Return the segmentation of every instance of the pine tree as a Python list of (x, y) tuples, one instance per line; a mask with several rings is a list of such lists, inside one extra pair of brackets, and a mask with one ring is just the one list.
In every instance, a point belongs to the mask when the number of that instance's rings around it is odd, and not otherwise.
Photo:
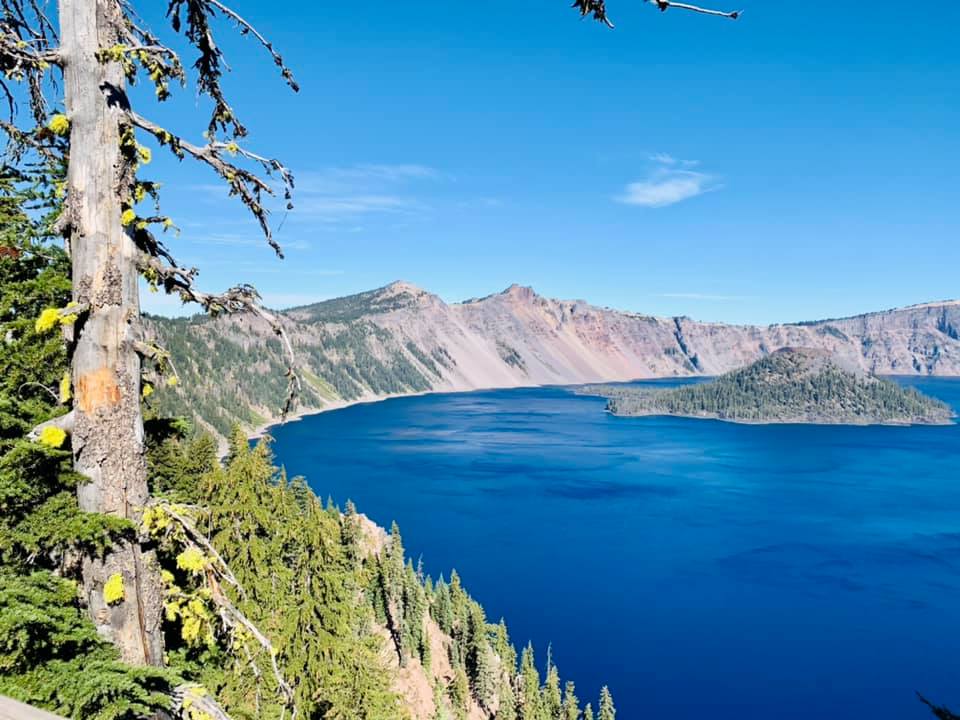
[(562, 720), (562, 706), (563, 702), (561, 692), (559, 671), (552, 660), (552, 652), (548, 650), (548, 662), (547, 671), (542, 692), (543, 716), (549, 720)]
[(469, 610), (467, 648), (466, 652), (467, 668), (476, 701), (485, 709), (491, 708), (498, 689), (498, 672), (491, 651), (488, 635), (487, 625), (483, 610), (477, 603), (472, 602)]
[(517, 704), (516, 695), (513, 688), (511, 678), (504, 676), (501, 680), (499, 690), (499, 702), (495, 720), (516, 720), (517, 716)]
[(467, 676), (462, 667), (455, 668), (455, 674), (448, 690), (450, 701), (454, 709), (455, 717), (459, 720), (465, 720), (468, 712), (468, 705), (470, 696), (469, 683)]
[(535, 664), (533, 646), (529, 643), (524, 649), (521, 655), (520, 666), (520, 720), (542, 720), (542, 710), (540, 680), (540, 676)]
[(580, 714), (579, 701), (575, 693), (575, 686), (572, 681), (568, 681), (565, 685), (561, 716), (563, 720), (579, 720)]
[(608, 687), (604, 685), (601, 690), (600, 696), (598, 716), (598, 720), (615, 720), (616, 713), (612, 696)]
[(585, 706), (583, 716), (583, 720), (594, 720), (594, 715), (592, 705), (589, 703)]

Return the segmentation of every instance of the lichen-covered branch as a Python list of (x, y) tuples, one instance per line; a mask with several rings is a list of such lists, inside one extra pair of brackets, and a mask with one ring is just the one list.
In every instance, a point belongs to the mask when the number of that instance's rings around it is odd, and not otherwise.
[(290, 203), (294, 182), (291, 172), (277, 160), (263, 157), (241, 149), (236, 142), (225, 143), (212, 141), (204, 146), (195, 145), (170, 132), (163, 127), (130, 110), (127, 114), (132, 125), (154, 136), (161, 145), (167, 146), (179, 159), (188, 155), (212, 168), (227, 184), (231, 195), (237, 195), (258, 221), (268, 243), (280, 258), (284, 257), (282, 249), (274, 238), (268, 221), (269, 212), (263, 203), (263, 194), (274, 195), (273, 187), (259, 176), (229, 160), (224, 156), (239, 155), (256, 163), (269, 175), (279, 177), (284, 187), (285, 200)]
[(174, 689), (172, 695), (174, 712), (178, 714), (184, 720), (232, 720), (215, 699), (202, 686), (191, 683), (181, 685)]
[(192, 520), (170, 503), (163, 500), (155, 500), (150, 503), (151, 507), (158, 508), (178, 522), (190, 540), (198, 545), (211, 557), (215, 560), (213, 567), (220, 577), (236, 589), (241, 598), (246, 599), (246, 592), (230, 569), (226, 562), (215, 548), (199, 530)]
[(33, 428), (27, 435), (28, 439), (36, 441), (40, 436), (45, 428), (57, 428), (69, 434), (73, 434), (74, 423), (75, 419), (74, 412), (70, 412), (40, 424)]
[(20, 0), (0, 0), (0, 74), (3, 78), (0, 85), (7, 102), (11, 123), (16, 115), (16, 103), (14, 94), (6, 84), (6, 80), (26, 83), (28, 90), (32, 114), (37, 125), (42, 125), (47, 113), (47, 104), (44, 92), (44, 74), (51, 66), (60, 63), (60, 54), (51, 44), (52, 29), (36, 2), (30, 2), (33, 19), (27, 17), (28, 10)]
[[(162, 500), (153, 500), (148, 507), (153, 511), (173, 520), (181, 532), (175, 535), (181, 545), (200, 553), (204, 560), (210, 600), (215, 604), (222, 623), (233, 635), (240, 628), (261, 647), (270, 660), (272, 673), (279, 692), (283, 695), (285, 704), (296, 715), (293, 689), (284, 677), (276, 658), (278, 653), (269, 638), (238, 608), (222, 590), (218, 581), (223, 580), (233, 586), (241, 597), (246, 597), (246, 593), (222, 557), (186, 514), (179, 509), (186, 506), (177, 506)], [(261, 674), (253, 658), (249, 654), (247, 658), (254, 670), (255, 676), (259, 679)]]

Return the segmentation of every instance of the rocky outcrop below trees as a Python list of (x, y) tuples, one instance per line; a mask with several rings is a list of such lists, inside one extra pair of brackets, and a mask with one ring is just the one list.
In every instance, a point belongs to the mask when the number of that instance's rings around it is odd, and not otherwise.
[[(960, 301), (945, 301), (839, 319), (764, 326), (731, 325), (701, 322), (684, 317), (664, 318), (598, 307), (581, 300), (555, 300), (540, 296), (530, 288), (514, 285), (499, 294), (452, 304), (408, 283), (398, 282), (378, 290), (285, 311), (281, 316), (297, 352), (304, 384), (301, 411), (313, 412), (352, 403), (422, 392), (625, 381), (633, 379), (719, 375), (747, 365), (788, 346), (822, 349), (845, 365), (875, 375), (960, 375)], [(161, 412), (191, 414), (223, 436), (236, 421), (252, 429), (273, 422), (285, 392), (285, 359), (271, 327), (251, 316), (171, 320), (155, 318), (150, 321), (161, 345), (171, 350), (181, 381), (175, 389), (159, 391), (153, 399)]]

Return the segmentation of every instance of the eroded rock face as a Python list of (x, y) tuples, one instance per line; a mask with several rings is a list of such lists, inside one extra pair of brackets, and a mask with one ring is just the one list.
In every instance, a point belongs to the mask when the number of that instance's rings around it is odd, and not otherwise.
[(373, 322), (415, 342), (424, 350), (444, 349), (455, 362), (455, 367), (445, 369), (443, 380), (450, 389), (554, 383), (563, 384), (656, 377), (719, 374), (747, 364), (778, 349), (791, 346), (821, 348), (862, 369), (877, 374), (960, 375), (960, 303), (952, 302), (912, 307), (833, 321), (760, 327), (698, 322), (687, 318), (660, 318), (596, 307), (585, 302), (553, 300), (539, 296), (531, 289), (513, 285), (501, 294), (449, 306), (436, 298), (429, 304), (421, 302), (372, 317)]
[[(662, 318), (598, 307), (581, 300), (556, 300), (542, 297), (530, 288), (517, 285), (487, 297), (452, 304), (407, 282), (398, 282), (381, 289), (285, 311), (287, 329), (297, 349), (306, 383), (302, 406), (306, 411), (358, 401), (431, 390), (451, 391), (553, 384), (579, 384), (647, 378), (721, 374), (749, 364), (784, 347), (820, 348), (845, 365), (875, 374), (960, 375), (960, 301), (933, 303), (834, 320), (764, 326), (745, 326), (700, 322), (684, 317)], [(254, 319), (242, 316), (208, 320), (155, 321), (162, 344), (174, 347), (179, 373), (187, 376), (177, 389), (183, 406), (208, 421), (196, 407), (247, 407), (267, 422), (275, 418), (276, 392), (260, 382), (286, 367), (268, 326)], [(250, 424), (240, 413), (230, 418)], [(229, 390), (230, 398), (215, 395)]]

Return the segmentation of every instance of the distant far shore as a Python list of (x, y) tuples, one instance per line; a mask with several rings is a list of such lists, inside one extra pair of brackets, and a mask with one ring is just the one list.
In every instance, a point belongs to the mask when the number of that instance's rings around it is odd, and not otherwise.
[[(465, 394), (481, 391), (554, 387), (571, 389), (578, 394), (587, 396), (604, 397), (599, 394), (587, 391), (594, 383), (567, 385), (554, 385), (536, 384), (457, 389), (443, 389), (363, 397), (352, 400), (341, 400), (331, 401), (323, 407), (298, 408), (290, 412), (284, 420), (274, 418), (255, 427), (247, 436), (251, 442), (269, 435), (272, 428), (299, 421), (306, 417), (359, 405), (379, 403), (387, 400), (436, 394)], [(840, 422), (828, 419), (813, 420), (807, 419), (761, 420), (735, 419), (716, 416), (661, 413), (647, 413), (643, 415), (623, 415), (606, 410), (612, 415), (619, 417), (680, 417), (692, 419), (703, 419), (747, 425), (791, 424), (846, 425), (873, 426), (903, 426), (922, 425), (939, 426), (956, 424), (952, 421), (942, 422), (878, 422), (862, 421)], [(604, 382), (613, 385), (628, 385), (632, 383), (680, 380), (710, 380), (715, 376), (697, 375), (693, 376), (670, 376), (637, 378), (630, 380)], [(227, 451), (227, 440), (221, 439), (219, 444), (222, 457)], [(960, 376), (932, 376), (944, 379), (960, 381)], [(889, 377), (908, 378), (917, 376), (904, 374)]]
[[(771, 419), (746, 419), (725, 417), (715, 414), (692, 414), (659, 412), (616, 413), (606, 408), (605, 412), (615, 417), (626, 418), (651, 417), (671, 417), (698, 420), (711, 420), (742, 425), (822, 425), (845, 426), (874, 427), (880, 426), (901, 427), (910, 427), (927, 426), (936, 427), (949, 426), (957, 424), (956, 420), (943, 420), (933, 421), (920, 419), (916, 420), (889, 420), (879, 421), (867, 419), (849, 418), (838, 419), (819, 417), (795, 417)], [(584, 395), (598, 397), (603, 396), (584, 393)]]

